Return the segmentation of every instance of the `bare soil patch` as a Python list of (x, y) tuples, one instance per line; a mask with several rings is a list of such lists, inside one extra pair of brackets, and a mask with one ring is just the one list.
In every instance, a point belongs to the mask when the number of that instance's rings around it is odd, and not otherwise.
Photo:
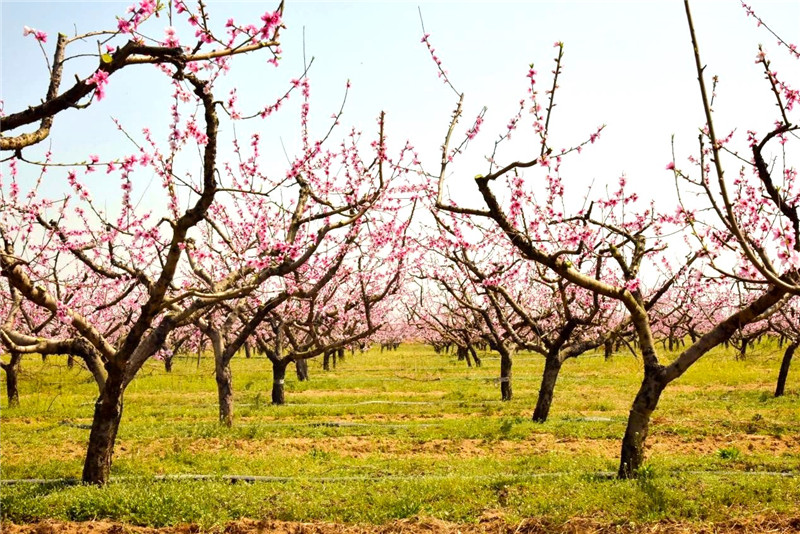
[[(195, 454), (224, 452), (238, 456), (250, 457), (267, 456), (274, 453), (303, 455), (313, 451), (325, 451), (342, 457), (357, 458), (379, 455), (401, 458), (422, 455), (432, 458), (472, 458), (484, 456), (533, 455), (552, 453), (584, 454), (613, 459), (619, 455), (619, 439), (561, 438), (542, 433), (523, 440), (454, 439), (435, 439), (420, 441), (374, 436), (310, 437), (273, 438), (261, 440), (206, 438), (180, 442), (183, 449)], [(735, 447), (745, 454), (800, 454), (800, 435), (770, 436), (766, 435), (730, 434), (715, 436), (681, 436), (666, 434), (655, 434), (648, 441), (648, 449), (656, 455), (714, 455), (722, 448)], [(118, 450), (118, 458), (136, 455), (157, 456), (174, 447), (172, 439), (158, 439), (136, 444), (121, 441)], [(67, 458), (80, 457), (86, 452), (78, 446), (68, 451), (63, 449), (62, 456)]]
[(800, 533), (800, 516), (762, 516), (718, 522), (661, 521), (648, 523), (612, 524), (599, 522), (588, 518), (574, 518), (562, 523), (529, 519), (516, 523), (509, 523), (500, 515), (489, 512), (476, 523), (460, 524), (427, 518), (415, 518), (394, 521), (383, 525), (352, 525), (322, 522), (288, 522), (269, 520), (240, 520), (209, 529), (203, 529), (196, 525), (183, 525), (159, 528), (142, 527), (113, 522), (97, 521), (79, 523), (51, 521), (20, 525), (8, 523), (2, 523), (2, 534), (194, 534), (207, 533), (230, 534), (260, 534), (264, 533), (287, 534), (510, 534), (584, 534), (721, 534), (770, 533), (781, 534)]

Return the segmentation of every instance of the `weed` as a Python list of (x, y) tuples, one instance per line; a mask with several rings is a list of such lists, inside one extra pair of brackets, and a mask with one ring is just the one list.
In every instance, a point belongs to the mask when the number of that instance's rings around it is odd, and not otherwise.
[(717, 451), (717, 455), (720, 459), (727, 460), (738, 460), (741, 454), (740, 450), (737, 447), (731, 446), (722, 448)]

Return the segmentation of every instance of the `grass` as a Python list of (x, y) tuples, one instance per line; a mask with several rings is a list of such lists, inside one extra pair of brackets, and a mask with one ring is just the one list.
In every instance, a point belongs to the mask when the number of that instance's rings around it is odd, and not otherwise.
[[(615, 469), (628, 409), (641, 379), (640, 362), (623, 353), (606, 362), (596, 354), (569, 361), (563, 367), (548, 423), (530, 422), (543, 363), (541, 358), (524, 352), (514, 359), (514, 401), (499, 402), (498, 358), (486, 353), (483, 367), (470, 369), (450, 355), (436, 355), (426, 346), (402, 346), (400, 351), (349, 355), (337, 369), (325, 373), (316, 360), (310, 363), (311, 382), (301, 383), (287, 373), (287, 406), (270, 405), (271, 367), (266, 359), (233, 359), (236, 419), (232, 429), (218, 425), (213, 365), (210, 359), (177, 358), (169, 375), (158, 362), (149, 362), (128, 389), (112, 470), (116, 481), (103, 488), (60, 483), (0, 485), (3, 519), (21, 523), (46, 518), (77, 520), (108, 518), (134, 524), (158, 526), (189, 522), (209, 526), (240, 518), (377, 523), (420, 515), (460, 522), (474, 521), (488, 511), (499, 511), (511, 520), (529, 517), (558, 521), (581, 515), (612, 522), (675, 519), (710, 521), (768, 513), (791, 514), (800, 500), (800, 390), (790, 378), (785, 398), (771, 397), (781, 353), (769, 344), (755, 348), (744, 362), (722, 349), (706, 357), (665, 391), (651, 427), (647, 465), (638, 481), (617, 481), (604, 475)], [(21, 405), (0, 413), (0, 473), (3, 479), (57, 479), (79, 477), (97, 388), (86, 370), (67, 370), (62, 359), (52, 357), (45, 363), (36, 358), (25, 359), (20, 379)], [(154, 480), (154, 475), (258, 475), (272, 480), (246, 483), (217, 478), (202, 480)]]

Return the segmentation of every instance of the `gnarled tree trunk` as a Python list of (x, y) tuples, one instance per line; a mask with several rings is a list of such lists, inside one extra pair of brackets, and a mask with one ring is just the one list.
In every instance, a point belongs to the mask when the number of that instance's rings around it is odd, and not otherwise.
[(532, 418), (534, 422), (542, 423), (546, 421), (548, 416), (552, 401), (555, 387), (562, 363), (557, 355), (551, 355), (546, 357), (545, 366), (535, 409)]
[(96, 403), (82, 477), (83, 482), (99, 485), (103, 485), (108, 481), (115, 442), (123, 410), (123, 397), (124, 389), (123, 372), (112, 365), (108, 365), (108, 374), (102, 391)]
[(650, 370), (646, 368), (644, 379), (636, 396), (629, 414), (628, 422), (622, 443), (620, 464), (618, 474), (619, 478), (635, 478), (637, 472), (644, 460), (644, 446), (648, 431), (651, 414), (656, 409), (660, 396), (666, 386), (662, 370)]
[(229, 362), (226, 362), (216, 359), (215, 366), (215, 377), (218, 391), (219, 411), (219, 421), (226, 426), (232, 426), (233, 420), (233, 391), (232, 374)]

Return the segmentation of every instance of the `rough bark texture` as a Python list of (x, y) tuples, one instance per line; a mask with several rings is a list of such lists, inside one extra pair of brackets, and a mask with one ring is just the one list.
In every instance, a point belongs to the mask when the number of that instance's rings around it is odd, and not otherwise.
[(94, 413), (82, 478), (83, 482), (98, 485), (103, 485), (108, 481), (115, 442), (123, 410), (123, 372), (109, 365), (108, 374), (104, 388), (95, 405)]
[(546, 422), (552, 402), (554, 390), (561, 367), (562, 363), (557, 356), (547, 356), (545, 366), (535, 409), (533, 415), (533, 421), (541, 423)]
[(790, 366), (793, 355), (798, 345), (797, 343), (791, 343), (786, 349), (782, 361), (775, 392), (775, 397), (779, 397), (784, 394), (785, 384), (787, 379)]
[(323, 356), (323, 370), (326, 371), (330, 371), (331, 367), (330, 368), (331, 351), (325, 351), (325, 352)]
[(273, 362), (273, 375), (272, 398), (272, 404), (281, 405), (285, 403), (284, 383), (285, 381), (286, 362)]
[(229, 363), (217, 361), (215, 365), (215, 377), (218, 391), (219, 409), (219, 419), (221, 423), (227, 426), (232, 426), (233, 420), (233, 392), (232, 373)]
[(500, 375), (501, 397), (503, 401), (508, 401), (512, 399), (512, 359), (509, 353), (503, 352), (505, 353), (501, 353), (501, 371)]
[(648, 432), (651, 414), (656, 409), (660, 396), (666, 385), (661, 369), (646, 369), (643, 381), (635, 398), (629, 415), (627, 427), (623, 438), (618, 476), (622, 478), (634, 478), (644, 459), (644, 445)]

